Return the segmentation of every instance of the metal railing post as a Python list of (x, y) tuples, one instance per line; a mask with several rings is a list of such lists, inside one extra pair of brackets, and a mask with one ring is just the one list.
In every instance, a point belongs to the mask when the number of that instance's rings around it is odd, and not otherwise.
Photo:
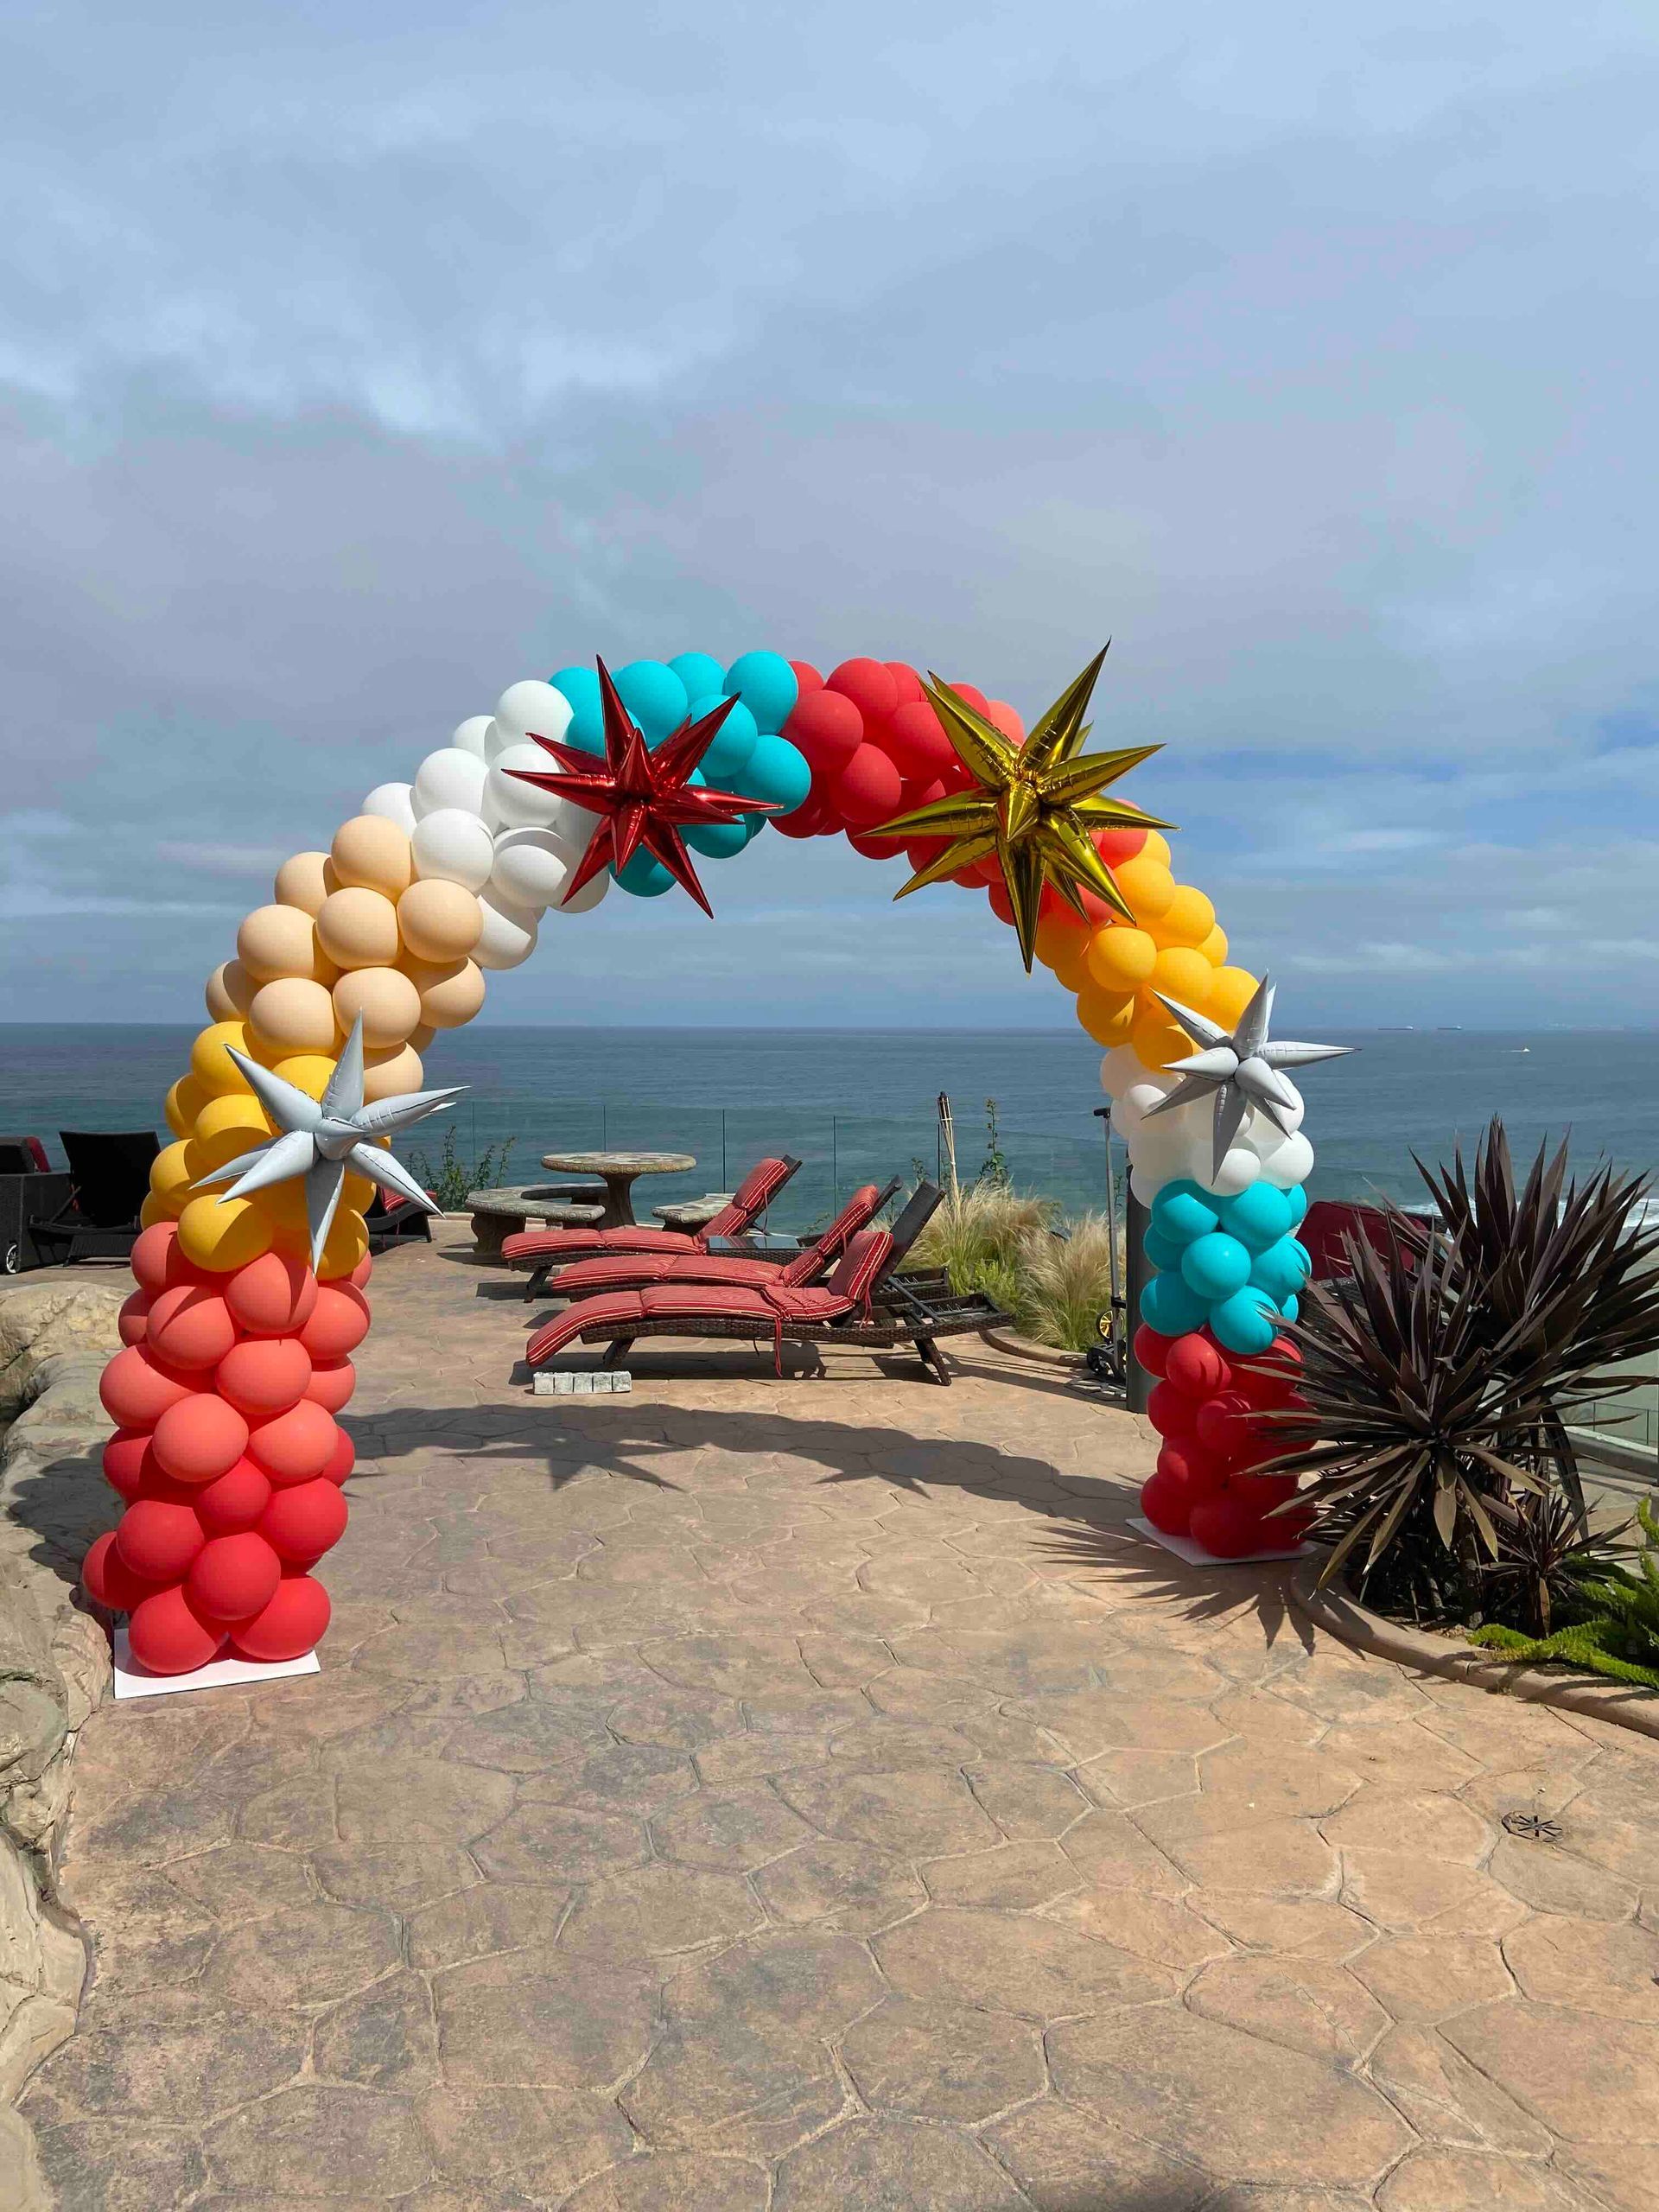
[(726, 1109), (722, 1108), (720, 1112), (721, 1169), (721, 1186), (723, 1190), (728, 1186)]
[(1145, 1412), (1154, 1380), (1134, 1357), (1133, 1344), (1141, 1294), (1151, 1273), (1144, 1249), (1144, 1239), (1149, 1218), (1147, 1208), (1129, 1191), (1127, 1200), (1126, 1217), (1126, 1402), (1128, 1411)]

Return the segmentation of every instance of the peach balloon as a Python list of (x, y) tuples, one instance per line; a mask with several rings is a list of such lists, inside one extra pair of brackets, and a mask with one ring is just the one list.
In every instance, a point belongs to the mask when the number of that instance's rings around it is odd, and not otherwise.
[(412, 1032), (409, 1040), (410, 1044), (417, 1053), (424, 1053), (429, 1047), (437, 1033), (435, 1027), (428, 1023), (422, 1023)]
[(331, 893), (323, 903), (316, 921), (317, 935), (325, 952), (343, 969), (395, 964), (400, 948), (397, 909), (391, 899), (378, 891), (363, 887), (346, 887)]
[(422, 1003), (417, 988), (400, 969), (389, 966), (356, 968), (342, 976), (334, 988), (331, 1008), (342, 1033), (348, 1036), (359, 1014), (363, 1023), (363, 1041), (366, 1048), (385, 1050), (402, 1046), (421, 1017)]
[(395, 823), (378, 815), (361, 814), (344, 823), (334, 835), (329, 855), (336, 880), (341, 887), (366, 887), (396, 899), (412, 881), (413, 866), (409, 836)]
[(336, 1047), (335, 1004), (328, 988), (319, 981), (292, 976), (264, 983), (255, 995), (248, 1014), (259, 1058), (282, 1058), (298, 1052), (332, 1052)]
[(318, 851), (305, 851), (292, 856), (279, 868), (274, 883), (275, 898), (278, 902), (297, 907), (315, 918), (332, 886), (326, 881), (324, 873), (328, 856)]
[(403, 940), (410, 953), (419, 962), (446, 963), (465, 958), (476, 945), (483, 927), (483, 912), (477, 896), (455, 882), (435, 877), (412, 883), (398, 900), (398, 921)]
[(315, 919), (301, 907), (273, 904), (257, 908), (245, 918), (238, 931), (238, 954), (244, 969), (257, 985), (282, 977), (302, 976), (313, 979), (319, 962)]
[(408, 969), (420, 994), (420, 1012), (424, 1021), (438, 1030), (461, 1027), (477, 1014), (485, 1001), (484, 973), (468, 958), (444, 965), (410, 963)]
[(365, 1102), (369, 1104), (387, 1097), (419, 1090), (423, 1084), (423, 1063), (418, 1052), (409, 1045), (379, 1054), (365, 1052)]

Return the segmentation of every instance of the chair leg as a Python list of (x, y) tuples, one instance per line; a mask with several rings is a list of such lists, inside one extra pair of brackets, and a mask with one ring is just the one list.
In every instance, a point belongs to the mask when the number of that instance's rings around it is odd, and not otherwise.
[(918, 1333), (913, 1339), (925, 1374), (942, 1387), (950, 1387), (953, 1379), (950, 1367), (936, 1340), (930, 1337)]
[(632, 1337), (622, 1337), (613, 1340), (607, 1347), (600, 1363), (601, 1369), (615, 1369), (626, 1359), (635, 1340)]
[(551, 1265), (545, 1265), (532, 1269), (524, 1294), (525, 1302), (534, 1302), (542, 1296), (551, 1271)]

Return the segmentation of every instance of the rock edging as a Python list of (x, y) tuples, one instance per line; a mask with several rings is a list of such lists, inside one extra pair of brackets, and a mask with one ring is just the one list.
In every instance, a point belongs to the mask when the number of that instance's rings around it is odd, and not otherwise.
[(24, 1408), (0, 1440), (0, 2170), (7, 2174), (3, 2203), (28, 2209), (48, 2202), (27, 2124), (14, 2107), (29, 2075), (73, 2031), (89, 1955), (85, 1932), (58, 1892), (57, 1872), (69, 1809), (72, 1758), (82, 1725), (107, 1693), (112, 1669), (106, 1630), (75, 1602), (78, 1563), (91, 1536), (113, 1521), (115, 1503), (101, 1477), (101, 1447), (111, 1427), (98, 1398), (99, 1378), (116, 1338), (113, 1318), (119, 1295), (42, 1303), (35, 1292), (29, 1312), (8, 1313), (27, 1293), (0, 1301), (0, 1320), (12, 1320), (4, 1366), (7, 1405)]
[(1303, 1562), (1288, 1580), (1292, 1602), (1306, 1620), (1346, 1643), (1409, 1668), (1469, 1683), (1471, 1687), (1567, 1710), (1659, 1738), (1659, 1696), (1638, 1688), (1588, 1680), (1552, 1669), (1503, 1661), (1481, 1649), (1458, 1645), (1375, 1614), (1342, 1587), (1317, 1588), (1320, 1560)]

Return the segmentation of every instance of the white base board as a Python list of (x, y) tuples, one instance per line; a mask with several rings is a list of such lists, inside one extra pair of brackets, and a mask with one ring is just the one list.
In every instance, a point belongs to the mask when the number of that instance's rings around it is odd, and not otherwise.
[(124, 1623), (116, 1629), (114, 1638), (114, 1695), (118, 1700), (189, 1691), (245, 1686), (251, 1683), (319, 1673), (320, 1662), (315, 1649), (297, 1659), (281, 1662), (256, 1662), (227, 1655), (189, 1673), (168, 1675), (155, 1675), (137, 1665), (131, 1658), (128, 1630)]
[(1142, 1516), (1131, 1516), (1128, 1525), (1144, 1536), (1194, 1566), (1238, 1567), (1277, 1560), (1295, 1560), (1314, 1555), (1322, 1548), (1305, 1541), (1292, 1547), (1265, 1548), (1232, 1558), (1213, 1554), (1192, 1539), (1163, 1532)]
[(537, 1370), (532, 1376), (532, 1394), (537, 1395), (596, 1396), (632, 1393), (632, 1379), (630, 1371), (622, 1369), (598, 1370)]

